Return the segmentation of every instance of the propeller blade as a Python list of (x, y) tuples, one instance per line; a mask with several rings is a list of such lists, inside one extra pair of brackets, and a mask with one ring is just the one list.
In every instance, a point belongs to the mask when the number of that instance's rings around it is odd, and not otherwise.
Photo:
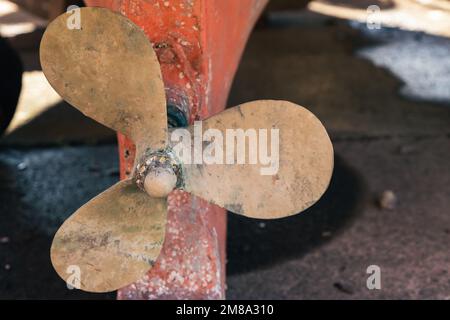
[(42, 68), (50, 84), (65, 100), (89, 117), (121, 133), (154, 149), (165, 148), (167, 139), (167, 121), (165, 92), (159, 63), (151, 44), (141, 29), (125, 17), (107, 9), (97, 8), (80, 8), (80, 29), (70, 29), (67, 22), (74, 17), (69, 13), (64, 13), (53, 21), (48, 27), (43, 36), (40, 49), (40, 57)]
[[(141, 278), (152, 266), (159, 254), (164, 240), (167, 208), (166, 199), (160, 199), (152, 198), (142, 191), (130, 180), (125, 180), (116, 184), (88, 202), (67, 219), (55, 235), (51, 249), (51, 258), (53, 265), (59, 276), (69, 284), (85, 291), (96, 292), (107, 292), (116, 290)], [(74, 279), (74, 271), (78, 271), (79, 279)], [(78, 285), (73, 285), (74, 280), (78, 280)]]
[[(218, 129), (207, 134), (209, 141), (198, 144), (203, 146), (203, 164), (195, 163), (195, 156), (191, 159), (193, 164), (184, 164), (184, 190), (236, 213), (254, 218), (269, 219), (285, 217), (302, 211), (314, 204), (322, 195), (328, 187), (332, 175), (334, 159), (332, 143), (323, 125), (310, 111), (293, 103), (282, 101), (263, 100), (248, 103), (229, 109), (202, 122), (202, 131), (205, 135), (208, 129)], [(249, 137), (245, 141), (245, 164), (236, 164), (238, 145), (231, 139), (235, 146), (234, 152), (230, 151), (227, 139), (234, 136), (226, 129), (250, 129), (249, 136), (257, 137), (256, 149), (252, 149), (252, 154), (257, 157), (256, 164), (251, 164)], [(195, 138), (177, 144), (184, 147), (191, 143), (194, 151)], [(226, 157), (227, 152), (231, 154), (235, 164), (228, 164)], [(270, 129), (278, 129), (279, 144), (272, 136), (272, 132), (276, 137), (276, 131)], [(195, 129), (192, 125), (188, 130), (194, 138)], [(262, 137), (265, 132), (259, 129), (266, 129), (267, 143)], [(205, 164), (205, 154), (211, 156), (209, 162)], [(272, 161), (268, 158), (262, 158), (260, 154), (272, 156)], [(176, 143), (171, 142), (172, 146), (176, 151)], [(263, 152), (262, 145), (266, 146), (267, 152)], [(279, 153), (279, 162), (274, 156)], [(223, 148), (223, 155), (217, 150)], [(222, 159), (222, 164), (216, 164)]]

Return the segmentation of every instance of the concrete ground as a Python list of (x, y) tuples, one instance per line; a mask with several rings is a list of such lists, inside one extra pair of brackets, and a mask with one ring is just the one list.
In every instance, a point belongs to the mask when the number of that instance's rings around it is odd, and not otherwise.
[[(300, 215), (275, 221), (251, 220), (230, 214), (228, 226), (228, 299), (450, 299), (450, 187), (450, 88), (450, 38), (386, 27), (369, 32), (364, 25), (309, 12), (292, 15), (270, 15), (252, 35), (238, 72), (230, 98), (229, 105), (257, 99), (269, 98), (290, 100), (307, 107), (317, 115), (328, 129), (334, 143), (336, 162), (331, 186), (320, 202)], [(36, 50), (40, 32), (13, 38), (27, 66), (24, 91), (17, 116), (7, 136), (0, 140), (0, 298), (92, 298), (111, 299), (114, 294), (98, 295), (68, 290), (52, 269), (48, 254), (52, 236), (61, 222), (82, 204), (118, 179), (118, 158), (113, 133), (90, 120), (60, 101), (46, 86), (36, 62)], [(375, 264), (381, 269), (381, 290), (368, 290), (366, 268)], [(379, 206), (380, 195), (389, 189), (395, 194), (396, 202), (390, 210)]]

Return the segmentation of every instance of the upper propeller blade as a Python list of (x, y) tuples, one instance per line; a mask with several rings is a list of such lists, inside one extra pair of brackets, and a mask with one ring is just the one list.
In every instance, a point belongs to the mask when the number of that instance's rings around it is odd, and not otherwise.
[[(269, 219), (289, 216), (304, 210), (314, 204), (322, 195), (328, 187), (332, 174), (334, 159), (332, 144), (325, 129), (319, 120), (307, 109), (289, 102), (265, 100), (247, 103), (227, 110), (202, 122), (203, 135), (209, 129), (219, 129), (208, 133), (210, 142), (203, 142), (203, 164), (184, 165), (185, 190), (238, 214), (256, 218)], [(226, 129), (251, 129), (245, 141), (245, 164), (237, 164), (237, 153), (239, 149), (236, 143), (234, 152), (230, 152), (228, 140), (232, 131)], [(213, 159), (223, 159), (223, 164), (205, 164), (205, 154), (211, 155)], [(257, 149), (251, 149), (249, 136), (257, 137)], [(226, 153), (231, 154), (235, 160), (234, 164), (227, 164)], [(263, 163), (261, 154), (272, 156), (272, 165), (266, 158)], [(252, 150), (253, 159), (257, 158), (256, 164), (251, 164), (249, 150)], [(276, 131), (270, 129), (279, 129), (278, 145), (276, 139)], [(264, 131), (259, 129), (266, 129), (267, 144), (264, 138)], [(263, 152), (263, 144), (267, 147), (268, 153)], [(279, 147), (279, 162), (275, 158)], [(194, 129), (191, 125), (189, 129), (193, 136)], [(223, 143), (223, 156), (220, 151), (222, 147)]]
[(80, 8), (80, 29), (69, 29), (68, 20), (74, 18), (66, 12), (54, 20), (46, 29), (40, 46), (40, 57), (42, 68), (48, 80), (55, 90), (68, 102), (93, 119), (111, 128), (124, 134), (135, 141), (156, 149), (165, 148), (167, 139), (167, 121), (165, 93), (159, 63), (151, 44), (141, 29), (125, 17), (107, 9), (97, 8)]
[[(164, 239), (167, 207), (166, 199), (160, 199), (152, 198), (138, 188), (130, 179), (118, 183), (91, 200), (65, 221), (56, 234), (51, 247), (51, 257), (53, 265), (58, 274), (68, 283), (73, 285), (73, 276), (79, 276), (78, 283), (79, 289), (92, 292), (107, 292), (116, 290), (138, 280), (150, 269), (160, 252)], [(79, 274), (73, 274), (77, 269)]]

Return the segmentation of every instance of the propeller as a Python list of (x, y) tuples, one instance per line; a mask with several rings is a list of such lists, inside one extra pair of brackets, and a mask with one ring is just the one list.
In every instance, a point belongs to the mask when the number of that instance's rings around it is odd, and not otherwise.
[[(158, 257), (164, 241), (168, 194), (175, 189), (183, 190), (235, 213), (254, 218), (271, 219), (290, 216), (306, 209), (318, 201), (329, 185), (333, 168), (333, 147), (325, 129), (319, 120), (305, 108), (286, 101), (264, 100), (245, 103), (183, 129), (175, 128), (168, 130), (165, 92), (159, 64), (155, 52), (143, 31), (124, 16), (103, 8), (81, 8), (81, 29), (68, 29), (66, 14), (59, 16), (48, 27), (41, 42), (40, 55), (42, 68), (50, 84), (68, 102), (89, 117), (133, 139), (137, 147), (134, 171), (129, 179), (121, 181), (89, 201), (64, 222), (54, 237), (51, 249), (52, 264), (59, 276), (67, 282), (74, 265), (80, 270), (78, 288), (89, 292), (106, 292), (116, 290), (140, 279), (152, 266)], [(252, 147), (252, 139), (272, 146), (270, 155)], [(249, 152), (239, 159), (239, 133), (245, 135), (240, 146)], [(235, 148), (229, 148), (229, 142), (237, 142)], [(168, 135), (183, 138), (170, 140)], [(197, 151), (200, 145), (204, 153)], [(221, 152), (225, 144), (227, 151)], [(204, 140), (195, 139), (200, 135)]]

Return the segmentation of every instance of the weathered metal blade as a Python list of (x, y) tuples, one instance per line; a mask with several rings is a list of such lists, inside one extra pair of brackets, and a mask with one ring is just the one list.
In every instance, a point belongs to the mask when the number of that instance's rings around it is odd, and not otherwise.
[(159, 254), (164, 241), (167, 206), (166, 199), (160, 199), (152, 198), (142, 191), (130, 180), (125, 180), (116, 184), (87, 203), (66, 220), (55, 235), (51, 249), (51, 257), (53, 265), (59, 276), (71, 285), (85, 291), (96, 292), (104, 292), (113, 291), (140, 279), (152, 266)]
[[(218, 131), (211, 131), (207, 134), (214, 139), (198, 144), (197, 138), (197, 147), (202, 146), (203, 163), (184, 164), (185, 190), (231, 211), (250, 217), (266, 219), (285, 217), (302, 211), (314, 204), (322, 195), (328, 187), (333, 169), (334, 157), (332, 144), (324, 127), (318, 119), (307, 109), (289, 102), (264, 100), (247, 103), (227, 110), (202, 122), (201, 133), (206, 134), (208, 129), (218, 129)], [(245, 164), (237, 164), (237, 153), (239, 149), (236, 142), (228, 143), (231, 132), (227, 129), (244, 129), (251, 136), (253, 131), (257, 141), (253, 154), (257, 157), (256, 164), (251, 164), (249, 151), (251, 146), (249, 137), (245, 138)], [(195, 138), (179, 144), (171, 142), (174, 148), (191, 144), (194, 149)], [(227, 164), (226, 157), (227, 152), (233, 156), (234, 164)], [(272, 161), (263, 161), (260, 152), (265, 155), (273, 156)], [(191, 126), (189, 130), (193, 138), (195, 135), (195, 128)], [(205, 163), (205, 155), (210, 155), (209, 164)], [(279, 144), (276, 143), (276, 129), (278, 129)], [(229, 148), (231, 144), (235, 145), (234, 153)], [(268, 153), (263, 152), (262, 145), (267, 147)], [(279, 161), (274, 157), (279, 149)], [(224, 164), (215, 164), (220, 158)], [(223, 145), (223, 155), (218, 151)], [(261, 129), (267, 129), (265, 135)], [(267, 137), (267, 142), (262, 138)], [(191, 161), (195, 162), (194, 156)]]
[(48, 27), (43, 36), (40, 49), (40, 56), (42, 68), (48, 80), (55, 90), (68, 102), (88, 116), (101, 123), (124, 134), (135, 141), (155, 149), (165, 148), (167, 138), (167, 121), (165, 92), (159, 63), (151, 44), (141, 29), (125, 17), (107, 9), (97, 8), (81, 8), (79, 12), (79, 29), (70, 29), (77, 26), (75, 13), (64, 13), (53, 21)]

